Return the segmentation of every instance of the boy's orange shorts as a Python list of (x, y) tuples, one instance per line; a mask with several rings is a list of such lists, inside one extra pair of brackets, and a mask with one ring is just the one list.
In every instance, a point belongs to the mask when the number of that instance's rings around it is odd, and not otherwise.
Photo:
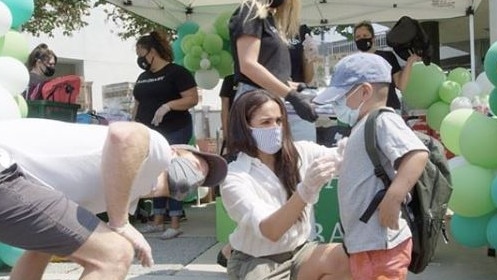
[(411, 259), (412, 241), (411, 237), (394, 248), (387, 250), (381, 250), (367, 251), (358, 253), (350, 254), (349, 262), (352, 275), (354, 280), (396, 280), (407, 279), (408, 269)]

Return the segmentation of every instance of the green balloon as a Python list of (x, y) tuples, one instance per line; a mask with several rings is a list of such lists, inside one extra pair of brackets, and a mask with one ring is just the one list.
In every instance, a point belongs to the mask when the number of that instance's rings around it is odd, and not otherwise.
[(489, 213), (495, 210), (491, 197), (491, 186), (494, 175), (493, 170), (470, 164), (467, 164), (456, 167), (451, 170), (451, 177), (453, 186), (453, 190), (449, 202), (449, 208), (459, 215), (466, 217), (478, 217)]
[(207, 53), (212, 54), (216, 54), (220, 52), (222, 50), (223, 46), (223, 41), (221, 37), (219, 35), (210, 33), (212, 34), (206, 34), (204, 38), (203, 44), (203, 48)]
[(9, 56), (15, 58), (23, 63), (26, 62), (30, 52), (28, 47), (28, 43), (25, 37), (19, 32), (14, 30), (10, 30), (2, 37), (0, 37), (0, 56)]
[(494, 88), (489, 95), (488, 101), (489, 107), (493, 115), (497, 115), (497, 88)]
[(491, 247), (493, 248), (497, 248), (497, 215), (494, 215), (490, 220), (487, 225), (487, 232), (486, 230), (487, 236), (487, 240)]
[(417, 62), (413, 64), (408, 84), (406, 88), (402, 93), (403, 99), (409, 109), (426, 109), (435, 102), (439, 100), (438, 90), (442, 83), (446, 80), (446, 76), (440, 67), (432, 62), (428, 67), (421, 62)]
[(494, 42), (490, 48), (488, 50), (485, 56), (484, 62), (484, 66), (485, 72), (488, 78), (492, 83), (493, 85), (497, 87), (497, 42)]
[(10, 10), (13, 19), (11, 24), (12, 29), (16, 29), (28, 21), (32, 17), (34, 10), (34, 0), (2, 0), (2, 2), (6, 4)]
[(212, 54), (214, 55), (210, 55), (209, 58), (211, 62), (211, 65), (215, 67), (221, 62), (221, 57), (217, 54)]
[(460, 244), (467, 247), (476, 248), (488, 245), (487, 234), (487, 226), (490, 220), (495, 214), (495, 212), (491, 212), (482, 216), (476, 217), (466, 217), (455, 214), (452, 217), (450, 223), (451, 234), (455, 241)]
[(450, 111), (450, 105), (444, 102), (440, 101), (434, 103), (428, 108), (426, 116), (428, 126), (434, 130), (439, 131), (440, 131), (440, 127), (443, 120), (449, 113)]
[(186, 54), (183, 60), (183, 63), (184, 67), (188, 69), (189, 71), (194, 72), (200, 69), (200, 57), (192, 55), (193, 54)]
[(2, 243), (0, 243), (0, 257), (3, 263), (7, 264), (8, 266), (13, 267), (17, 261), (22, 255), (24, 252), (24, 250), (19, 248), (15, 247)]
[(19, 108), (20, 114), (21, 114), (21, 118), (26, 118), (28, 114), (28, 106), (26, 101), (22, 95), (20, 94), (18, 94), (14, 96), (14, 100), (15, 100)]
[(440, 128), (440, 134), (441, 140), (445, 147), (451, 152), (456, 155), (460, 155), (460, 138), (461, 132), (468, 118), (473, 114), (474, 110), (472, 109), (459, 109), (451, 112), (443, 119)]
[(194, 35), (190, 34), (183, 37), (180, 42), (180, 47), (183, 53), (186, 54), (190, 52), (190, 50), (194, 44), (193, 43)]
[(214, 23), (214, 27), (216, 31), (217, 34), (224, 40), (230, 40), (229, 31), (229, 21), (231, 17), (232, 13), (233, 12), (223, 12), (225, 13), (221, 13), (215, 21)]
[(475, 111), (466, 121), (461, 131), (460, 140), (459, 138), (461, 155), (470, 163), (487, 168), (497, 168), (497, 147), (496, 143), (497, 135), (497, 119), (491, 118), (479, 112)]
[(199, 29), (200, 28), (198, 24), (192, 21), (187, 21), (181, 24), (177, 27), (177, 31), (178, 37), (183, 37), (187, 35), (196, 33)]
[(202, 30), (199, 30), (198, 32), (193, 35), (193, 41), (192, 39), (193, 44), (198, 46), (202, 46), (204, 39), (206, 35)]
[(195, 45), (190, 49), (189, 55), (190, 54), (198, 57), (202, 57), (201, 56), (203, 52), (203, 50), (201, 46)]
[(458, 83), (461, 87), (468, 82), (471, 81), (471, 74), (469, 70), (461, 67), (458, 67), (450, 71), (447, 77), (447, 80), (450, 80)]
[(445, 80), (441, 85), (438, 92), (441, 100), (449, 104), (453, 101), (452, 100), (461, 95), (462, 91), (462, 87), (456, 82), (448, 80)]
[(233, 73), (234, 71), (233, 64), (233, 60), (232, 56), (229, 52), (225, 51), (221, 51), (219, 54), (220, 58), (220, 62), (217, 66), (216, 69), (218, 70), (220, 77), (224, 77)]

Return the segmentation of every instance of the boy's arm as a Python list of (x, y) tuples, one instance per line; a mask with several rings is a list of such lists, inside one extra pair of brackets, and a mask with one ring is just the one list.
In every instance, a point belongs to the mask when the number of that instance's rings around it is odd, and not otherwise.
[(406, 198), (408, 193), (415, 184), (421, 175), (428, 160), (428, 152), (423, 150), (416, 150), (407, 153), (400, 159), (400, 163), (396, 175), (393, 180), (378, 208), (379, 210), (379, 219), (382, 226), (392, 229), (398, 229), (399, 227), (398, 220), (401, 204)]

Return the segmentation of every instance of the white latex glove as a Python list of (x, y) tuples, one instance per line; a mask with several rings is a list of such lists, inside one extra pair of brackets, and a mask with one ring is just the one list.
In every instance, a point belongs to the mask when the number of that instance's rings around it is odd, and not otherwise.
[(149, 244), (141, 233), (129, 223), (127, 223), (120, 227), (113, 227), (109, 225), (112, 230), (121, 235), (131, 242), (135, 250), (135, 256), (140, 262), (143, 267), (150, 267), (154, 265), (154, 262), (151, 248)]
[(163, 118), (167, 113), (171, 111), (171, 109), (169, 105), (168, 104), (164, 104), (156, 110), (154, 117), (152, 120), (152, 125), (157, 126), (162, 122)]
[(304, 41), (302, 41), (303, 48), (304, 52), (304, 57), (305, 57), (307, 61), (312, 62), (317, 61), (319, 57), (318, 47), (316, 41), (315, 42), (311, 35), (307, 34), (306, 33)]
[(344, 137), (337, 142), (337, 155), (335, 159), (335, 167), (338, 172), (340, 171), (342, 160), (343, 162), (343, 157), (345, 148), (347, 144), (348, 138), (349, 137)]
[(317, 202), (321, 188), (329, 181), (331, 180), (334, 175), (335, 171), (335, 162), (334, 157), (327, 156), (321, 157), (315, 160), (307, 170), (304, 178), (302, 182), (297, 185), (297, 192), (306, 203), (313, 204)]

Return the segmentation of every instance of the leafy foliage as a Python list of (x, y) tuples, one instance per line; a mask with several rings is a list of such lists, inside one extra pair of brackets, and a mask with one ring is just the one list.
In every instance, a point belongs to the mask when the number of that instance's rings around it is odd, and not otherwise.
[(119, 26), (119, 30), (114, 30), (120, 38), (126, 39), (138, 36), (154, 30), (161, 30), (173, 35), (174, 31), (163, 26), (157, 24), (147, 19), (131, 13), (125, 10), (107, 3), (105, 0), (36, 0), (33, 15), (29, 22), (22, 26), (22, 31), (29, 33), (37, 37), (42, 34), (46, 34), (51, 37), (54, 37), (54, 30), (61, 30), (63, 35), (70, 36), (76, 31), (88, 26), (87, 20), (93, 8), (103, 5), (104, 11), (107, 15), (107, 19)]

